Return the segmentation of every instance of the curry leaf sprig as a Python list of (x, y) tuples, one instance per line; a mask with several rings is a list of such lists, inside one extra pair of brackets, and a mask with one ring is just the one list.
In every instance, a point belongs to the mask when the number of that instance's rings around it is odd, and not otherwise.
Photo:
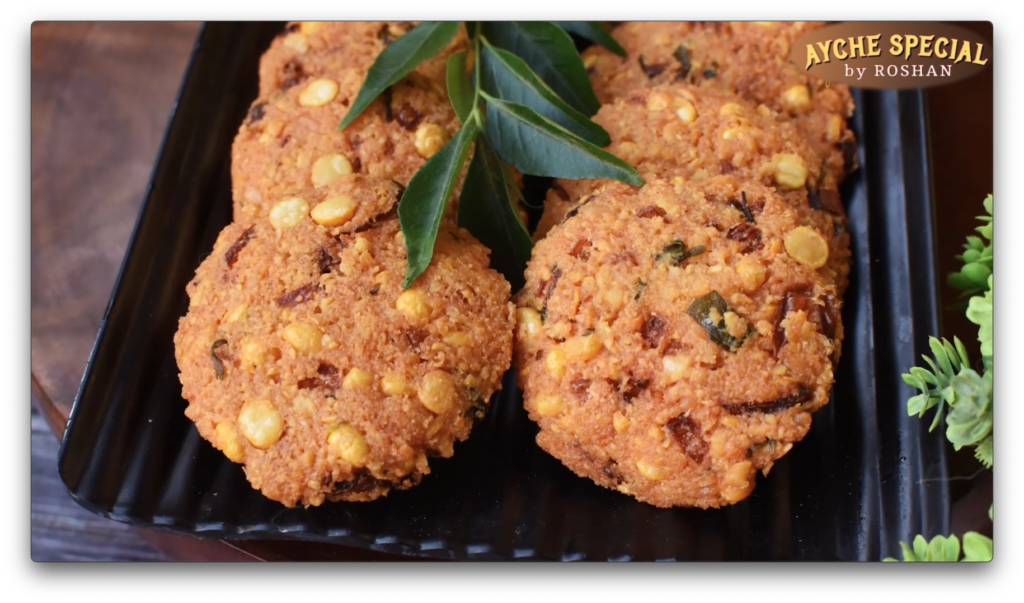
[[(993, 465), (993, 283), (992, 224), (993, 198), (990, 194), (983, 203), (988, 215), (978, 217), (984, 224), (976, 229), (989, 243), (976, 236), (968, 236), (964, 254), (957, 257), (966, 263), (959, 272), (950, 274), (949, 284), (964, 291), (963, 297), (969, 298), (966, 307), (967, 318), (978, 326), (983, 373), (979, 373), (971, 367), (966, 350), (960, 340), (954, 337), (954, 343), (930, 337), (929, 344), (934, 358), (923, 357), (929, 368), (913, 367), (902, 379), (921, 392), (907, 401), (908, 414), (923, 417), (927, 410), (936, 407), (935, 415), (929, 430), (933, 430), (939, 423), (944, 405), (949, 408), (946, 414), (946, 436), (956, 450), (969, 445), (974, 446), (975, 457), (989, 470)], [(901, 541), (904, 561), (960, 561), (960, 542), (956, 536), (936, 536), (929, 541), (919, 534), (913, 541), (913, 547)], [(991, 561), (993, 547), (992, 540), (975, 532), (968, 532), (963, 537), (963, 561)], [(897, 561), (887, 557), (885, 561)]]
[[(571, 179), (606, 178), (641, 186), (644, 181), (633, 167), (600, 147), (610, 144), (609, 134), (589, 118), (600, 108), (581, 59), (568, 32), (587, 38), (621, 55), (625, 52), (599, 24), (586, 22), (489, 22), (465, 24), (470, 48), (453, 53), (447, 61), (446, 81), (450, 102), (462, 125), (459, 131), (412, 176), (399, 204), (398, 215), (406, 246), (408, 265), (403, 287), (409, 287), (429, 265), (442, 218), (467, 159), (472, 155), (458, 201), (457, 221), (492, 251), (492, 264), (518, 289), (523, 283), (523, 273), (533, 243), (515, 206), (522, 195), (509, 166), (524, 174)], [(375, 60), (339, 129), (345, 128), (379, 96), (418, 66), (450, 43), (461, 24), (424, 22), (387, 46)]]

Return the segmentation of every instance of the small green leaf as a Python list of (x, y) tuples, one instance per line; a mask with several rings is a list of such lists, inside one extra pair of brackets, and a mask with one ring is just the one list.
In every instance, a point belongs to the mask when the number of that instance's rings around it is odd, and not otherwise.
[[(920, 382), (934, 385), (938, 385), (938, 381), (934, 374), (925, 369), (918, 367), (913, 367), (910, 371), (910, 375)], [(909, 384), (914, 385), (914, 383), (907, 381)], [(904, 378), (908, 377), (904, 374)]]
[(982, 376), (972, 369), (965, 368), (951, 380), (951, 386), (956, 396), (951, 410), (946, 417), (947, 428), (946, 433), (947, 438), (957, 451), (964, 446), (978, 444), (991, 433), (993, 421), (992, 412), (992, 372), (987, 372)]
[(913, 367), (909, 373), (902, 376), (906, 383), (922, 392), (910, 398), (907, 403), (908, 415), (918, 415), (923, 418), (925, 411), (937, 405), (939, 405), (928, 431), (933, 431), (940, 423), (942, 415), (942, 401), (952, 406), (955, 400), (956, 392), (952, 386), (953, 379), (969, 366), (966, 349), (958, 338), (954, 338), (954, 344), (944, 339), (940, 340), (934, 337), (929, 337), (929, 346), (935, 359), (923, 354), (922, 358), (929, 368)]
[(975, 456), (977, 460), (990, 470), (993, 466), (993, 439), (991, 433), (975, 447)]
[(518, 291), (524, 284), (524, 272), (532, 251), (532, 239), (521, 221), (510, 197), (501, 162), (494, 151), (484, 138), (480, 138), (476, 144), (459, 200), (458, 213), (458, 224), (467, 229), (482, 243), (491, 250), (491, 266), (501, 272), (510, 283), (513, 291)]
[[(524, 204), (529, 206), (525, 198), (521, 189), (516, 181), (513, 169), (508, 163), (501, 161), (502, 170), (505, 183), (511, 197), (514, 197), (514, 201)], [(535, 207), (542, 208), (542, 204)]]
[(942, 561), (957, 561), (959, 558), (959, 541), (955, 535), (948, 537), (942, 545)]
[(947, 281), (949, 285), (956, 289), (965, 290), (973, 287), (973, 284), (958, 272), (948, 274)]
[[(934, 431), (939, 424), (942, 416), (942, 410), (941, 405), (936, 411), (932, 422), (929, 427), (929, 432)], [(938, 403), (939, 399), (936, 399), (936, 403)]]
[(928, 543), (920, 533), (913, 539), (913, 550), (915, 561), (928, 561)]
[[(984, 216), (977, 216), (978, 220), (983, 222), (983, 225), (976, 227), (976, 232), (977, 232), (990, 241), (993, 239), (992, 222), (993, 222), (992, 209), (992, 203), (993, 199), (990, 193), (983, 202), (983, 204), (988, 214)], [(991, 252), (991, 246), (985, 247), (990, 254)]]
[(481, 60), (481, 85), (485, 91), (504, 100), (527, 106), (543, 116), (589, 142), (602, 147), (611, 144), (610, 136), (603, 128), (567, 104), (552, 91), (529, 67), (522, 59), (507, 51), (490, 45), (485, 40), (482, 45)]
[(404, 235), (408, 262), (403, 288), (408, 288), (429, 265), (432, 257), (434, 244), (442, 216), (452, 193), (456, 181), (477, 133), (475, 121), (468, 121), (459, 131), (456, 136), (436, 153), (414, 174), (402, 196), (398, 209), (401, 229)]
[(992, 275), (988, 280), (988, 290), (982, 296), (975, 296), (970, 299), (966, 313), (967, 319), (979, 326), (978, 340), (981, 344), (981, 354), (986, 357), (991, 357), (993, 353), (993, 294)]
[(447, 88), (450, 101), (461, 123), (465, 123), (473, 108), (474, 90), (466, 69), (467, 50), (462, 50), (452, 54), (448, 59), (446, 71)]
[(922, 419), (925, 412), (936, 404), (937, 400), (932, 399), (926, 394), (918, 394), (908, 400), (908, 416), (918, 415)]
[(734, 311), (726, 300), (716, 291), (712, 291), (706, 295), (693, 301), (685, 312), (693, 319), (708, 333), (709, 339), (724, 348), (735, 353), (742, 345), (746, 339), (755, 330), (749, 324), (747, 332), (738, 337), (731, 334), (725, 320), (726, 314)]
[[(691, 66), (689, 59), (689, 53), (684, 45), (680, 44), (673, 53), (673, 56), (681, 65), (680, 69), (681, 77), (685, 78), (688, 74)], [(819, 181), (825, 176), (825, 166), (823, 162), (821, 171), (819, 177)]]
[(687, 251), (685, 243), (681, 240), (677, 239), (673, 239), (668, 244), (663, 247), (662, 251), (655, 255), (655, 261), (667, 260), (670, 264), (674, 265), (680, 262), (687, 257)]
[(988, 562), (992, 560), (993, 556), (993, 540), (975, 532), (966, 532), (963, 537), (964, 562)]
[(385, 47), (368, 70), (367, 75), (351, 107), (339, 126), (339, 130), (343, 129), (364, 111), (383, 91), (403, 78), (421, 63), (435, 54), (447, 45), (457, 32), (460, 22), (423, 22)]
[(604, 27), (601, 23), (597, 22), (577, 21), (556, 21), (553, 22), (568, 32), (574, 33), (583, 38), (600, 45), (614, 53), (623, 57), (627, 57), (627, 52)]
[(960, 366), (965, 366), (969, 365), (968, 355), (965, 347), (958, 337), (954, 336), (954, 346), (959, 360)]
[(212, 343), (210, 350), (211, 355), (214, 366), (216, 378), (219, 380), (224, 380), (224, 367), (220, 358), (216, 355), (215, 350), (220, 347), (228, 343), (226, 339), (218, 339)]
[(912, 370), (916, 369), (929, 373), (923, 369), (918, 369), (918, 367), (914, 367), (909, 373), (904, 373), (901, 377), (903, 378), (903, 382), (911, 387), (918, 389), (928, 389), (928, 387), (922, 379), (914, 374)]
[(931, 561), (955, 562), (959, 560), (960, 554), (960, 543), (958, 538), (954, 535), (947, 538), (942, 536), (935, 536), (930, 544)]
[[(903, 562), (956, 562), (960, 560), (961, 546), (960, 540), (954, 535), (947, 537), (940, 535), (935, 536), (930, 542), (925, 540), (923, 536), (917, 534), (913, 541), (913, 549), (901, 540), (900, 544), (903, 554)], [(992, 560), (992, 540), (975, 532), (967, 532), (963, 537), (963, 549), (964, 557), (961, 561), (979, 561), (983, 562)], [(887, 557), (882, 561), (897, 561), (891, 557)]]
[[(936, 381), (937, 384), (947, 382), (944, 380), (948, 380), (948, 376), (945, 372), (941, 371), (934, 361), (930, 357), (926, 356), (922, 356), (922, 359), (928, 364), (933, 375), (935, 375)], [(940, 388), (945, 386), (943, 384)]]
[(992, 274), (992, 270), (983, 264), (979, 263), (968, 263), (961, 270), (961, 275), (963, 276), (969, 281), (982, 288), (987, 281), (988, 277)]
[(482, 22), (482, 32), (490, 43), (511, 52), (525, 61), (539, 77), (551, 87), (564, 101), (586, 115), (592, 115), (601, 107), (591, 86), (586, 70), (571, 38), (564, 30), (549, 22), (492, 22)]
[[(989, 215), (977, 217), (983, 224), (975, 229), (981, 236), (967, 236), (964, 245), (964, 253), (955, 257), (966, 264), (958, 272), (950, 273), (948, 277), (948, 283), (955, 288), (963, 291), (961, 298), (969, 298), (985, 292), (987, 279), (991, 274), (993, 266), (992, 231), (992, 196), (990, 195), (982, 202)], [(964, 309), (962, 304), (957, 304), (956, 309), (960, 310)], [(981, 237), (989, 240), (987, 244)]]
[(914, 550), (906, 543), (900, 540), (900, 544), (903, 556), (903, 561), (910, 562), (919, 561), (915, 555)]
[(956, 358), (950, 358), (948, 341), (938, 339), (934, 337), (929, 337), (929, 344), (935, 360), (941, 368), (943, 373), (950, 375), (955, 374), (956, 370), (952, 363), (956, 362)]
[(676, 265), (689, 258), (698, 256), (706, 251), (706, 246), (700, 245), (692, 248), (688, 250), (684, 241), (677, 239), (672, 239), (655, 257), (655, 261), (665, 261), (671, 265)]
[(604, 178), (623, 181), (636, 186), (643, 186), (643, 180), (634, 168), (614, 155), (576, 136), (527, 107), (491, 97), (485, 93), (481, 93), (487, 104), (486, 134), (499, 156), (525, 174), (571, 179)]

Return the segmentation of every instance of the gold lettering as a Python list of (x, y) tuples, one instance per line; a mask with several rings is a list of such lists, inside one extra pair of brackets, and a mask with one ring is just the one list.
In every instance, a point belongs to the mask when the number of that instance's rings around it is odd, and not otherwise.
[(931, 48), (932, 40), (936, 37), (933, 35), (929, 35), (925, 36), (920, 36), (921, 43), (920, 47), (919, 56), (924, 57), (928, 57), (932, 56), (932, 52)]
[(935, 56), (942, 58), (947, 58), (947, 53), (942, 47), (949, 45), (949, 40), (944, 37), (940, 37), (936, 42), (934, 52)]
[(864, 36), (858, 36), (856, 39), (852, 37), (849, 38), (849, 43), (850, 51), (849, 56), (851, 59), (859, 57), (864, 57)]
[(830, 44), (828, 41), (824, 43), (820, 42), (817, 43), (818, 47), (824, 55), (823, 63), (829, 63), (830, 61), (829, 52)]
[(898, 34), (893, 34), (890, 39), (891, 46), (890, 50), (890, 54), (897, 56), (901, 55), (903, 52), (902, 40), (902, 36)]
[(977, 47), (975, 58), (972, 62), (979, 65), (983, 65), (987, 64), (988, 60), (987, 58), (983, 60), (981, 58), (983, 51), (984, 45), (981, 43), (976, 43), (976, 49)]
[(917, 48), (919, 44), (919, 39), (917, 35), (906, 35), (905, 60), (909, 60), (909, 57), (913, 48)]
[(809, 70), (812, 64), (820, 64), (821, 60), (814, 49), (813, 44), (807, 44), (807, 63), (804, 70)]
[(844, 60), (848, 58), (848, 54), (844, 50), (840, 50), (841, 46), (846, 46), (846, 40), (841, 38), (833, 41), (832, 46), (832, 52), (835, 57), (840, 60)]
[(881, 34), (876, 34), (867, 37), (868, 43), (868, 57), (875, 57), (880, 56), (881, 52), (879, 46), (879, 42)]
[(961, 46), (960, 52), (958, 54), (955, 63), (961, 62), (965, 60), (969, 62), (971, 61), (971, 49), (969, 41), (964, 41)]
[(951, 48), (949, 54), (949, 60), (953, 60), (956, 55), (957, 50), (957, 46), (958, 40), (955, 38), (952, 39)]

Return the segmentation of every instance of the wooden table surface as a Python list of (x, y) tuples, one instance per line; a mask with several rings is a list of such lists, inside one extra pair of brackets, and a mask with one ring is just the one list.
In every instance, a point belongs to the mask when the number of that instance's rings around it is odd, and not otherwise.
[[(142, 23), (36, 22), (31, 33), (32, 222), (31, 239), (32, 300), (31, 337), (32, 395), (32, 558), (36, 560), (315, 560), (383, 560), (397, 557), (320, 543), (203, 540), (132, 528), (91, 514), (70, 500), (56, 473), (57, 438), (63, 429), (129, 238), (199, 25), (195, 23), (149, 22)], [(954, 268), (964, 237), (972, 231), (982, 198), (992, 190), (992, 69), (970, 80), (928, 91), (939, 240), (939, 265), (943, 273)], [(955, 497), (975, 501), (966, 512), (954, 514), (954, 531), (980, 528), (978, 509), (986, 510), (991, 499), (991, 473), (978, 479), (957, 483)], [(945, 312), (943, 332), (974, 343), (977, 330), (961, 316)], [(971, 458), (954, 457), (951, 474), (972, 474)], [(951, 303), (956, 293), (943, 287), (942, 303)], [(991, 39), (991, 24), (971, 25)]]

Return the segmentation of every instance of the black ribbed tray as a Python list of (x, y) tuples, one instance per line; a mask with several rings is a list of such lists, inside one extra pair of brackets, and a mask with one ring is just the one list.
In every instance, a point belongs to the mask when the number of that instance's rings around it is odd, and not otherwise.
[(849, 213), (853, 252), (851, 282), (843, 310), (846, 336), (831, 403), (815, 413), (811, 432), (762, 479), (748, 500), (722, 510), (657, 509), (577, 477), (534, 444), (536, 426), (526, 418), (511, 374), (467, 442), (456, 445), (454, 458), (431, 460), (431, 474), (418, 486), (371, 503), (328, 503), (313, 509), (287, 509), (251, 489), (241, 470), (203, 440), (185, 415), (171, 339), (188, 305), (184, 287), (231, 215), (229, 153), (231, 141), (256, 91), (258, 58), (281, 24), (207, 24), (200, 33), (128, 251), (81, 384), (59, 453), (59, 471), (72, 497), (90, 511), (134, 525), (205, 537), (318, 540), (401, 554), (450, 559), (655, 560), (875, 560), (898, 553), (898, 542), (919, 533), (948, 533), (949, 504), (942, 430), (930, 434), (921, 419), (906, 416), (905, 400), (914, 393), (899, 377), (927, 350), (927, 335), (939, 332), (933, 222), (924, 99), (920, 91), (855, 91), (857, 110), (851, 124), (858, 137), (861, 169), (849, 178), (842, 191)]

